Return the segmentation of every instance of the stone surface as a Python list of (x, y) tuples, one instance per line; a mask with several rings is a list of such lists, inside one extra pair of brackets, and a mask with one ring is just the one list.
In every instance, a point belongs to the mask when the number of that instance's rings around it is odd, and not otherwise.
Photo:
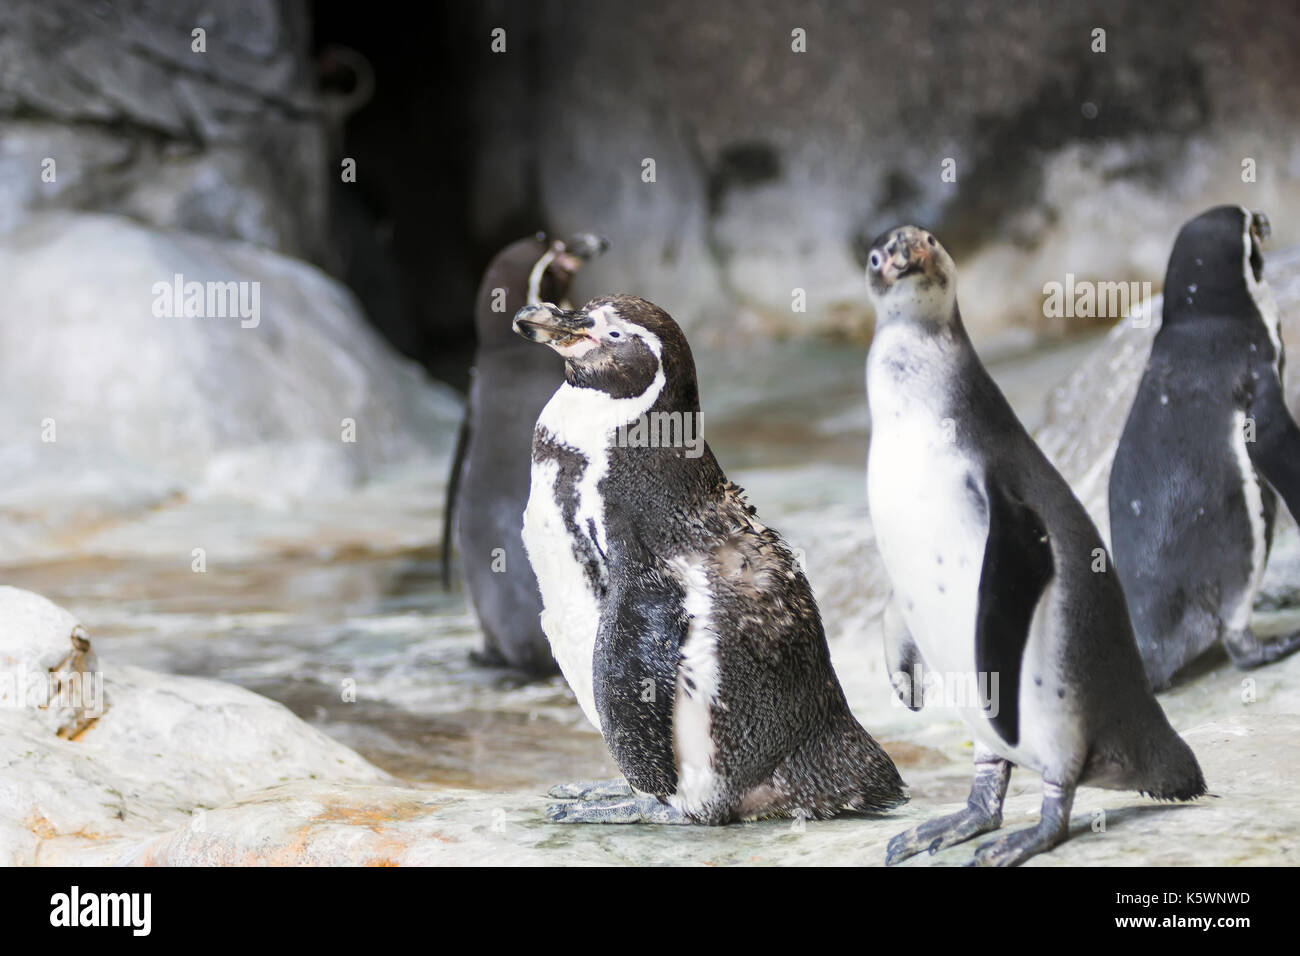
[[(548, 823), (542, 813), (548, 801), (538, 789), (506, 792), (412, 788), (331, 781), (293, 781), (253, 792), (193, 816), (148, 839), (74, 840), (47, 832), (34, 854), (41, 863), (118, 863), (160, 865), (881, 865), (887, 840), (913, 823), (959, 807), (969, 782), (969, 743), (956, 725), (930, 722), (907, 741), (885, 740), (911, 787), (912, 803), (894, 814), (827, 821), (760, 821), (715, 828), (636, 826), (565, 826)], [(1294, 661), (1269, 673), (1252, 704), (1241, 701), (1241, 676), (1225, 666), (1180, 695), (1164, 698), (1171, 717), (1197, 752), (1213, 795), (1191, 804), (1161, 804), (1127, 793), (1084, 788), (1075, 803), (1070, 842), (1029, 862), (1031, 866), (1186, 865), (1288, 865), (1300, 851), (1300, 821), (1293, 796), (1300, 783), (1300, 767), (1292, 753), (1299, 726), (1294, 692), (1278, 686), (1300, 678), (1300, 667)], [(1036, 822), (1039, 798), (1037, 779), (1016, 772), (1006, 806), (1006, 827), (1016, 828)], [(959, 865), (969, 861), (980, 840), (905, 865)]]
[(102, 714), (105, 704), (102, 685), (95, 685), (97, 662), (84, 629), (71, 614), (38, 595), (6, 586), (0, 587), (0, 708), (23, 708), (59, 737), (74, 737)]
[[(117, 518), (187, 501), (233, 496), (274, 510), (305, 499), (342, 498), (392, 469), (419, 467), (444, 476), (459, 414), (459, 399), (392, 351), (366, 324), (348, 290), (313, 267), (251, 245), (155, 231), (118, 216), (54, 213), (38, 216), (0, 239), (0, 276), (9, 306), (0, 327), (0, 375), (8, 396), (0, 424), (0, 457), (7, 479), (0, 493), (0, 564), (78, 549), (78, 536), (103, 530)], [(259, 296), (256, 318), (155, 314), (157, 282), (171, 288), (178, 274), (187, 283), (244, 283)]]
[[(911, 787), (912, 803), (891, 816), (816, 823), (760, 822), (717, 829), (554, 827), (540, 817), (550, 783), (612, 775), (609, 757), (560, 680), (522, 687), (467, 666), (466, 654), (480, 640), (458, 596), (436, 593), (434, 562), (417, 574), (401, 535), (436, 529), (436, 505), (420, 516), (410, 490), (384, 496), (384, 486), (363, 486), (342, 508), (309, 501), (269, 522), (264, 508), (240, 513), (215, 500), (143, 516), (95, 537), (92, 552), (114, 546), (122, 557), (13, 569), (20, 579), (56, 591), (95, 632), (110, 708), (76, 740), (60, 739), (33, 714), (1, 713), (0, 795), (7, 795), (0, 836), (6, 860), (47, 863), (481, 863), (879, 864), (889, 838), (914, 821), (956, 808), (969, 786), (970, 743), (960, 723), (944, 710), (905, 711), (888, 693), (875, 615), (887, 589), (872, 543), (862, 484), (867, 425), (861, 397), (861, 356), (844, 349), (785, 349), (767, 357), (700, 354), (704, 362), (735, 361), (746, 372), (740, 388), (721, 364), (704, 397), (710, 440), (729, 474), (746, 486), (763, 519), (803, 550), (850, 706), (897, 761)], [(1211, 654), (1196, 675), (1161, 698), (1172, 722), (1195, 746), (1215, 797), (1187, 806), (1164, 806), (1127, 793), (1085, 789), (1079, 796), (1073, 826), (1078, 838), (1030, 865), (1285, 863), (1295, 854), (1297, 769), (1293, 744), (1300, 707), (1300, 657), (1246, 676)], [(992, 367), (1018, 412), (1032, 425), (1044, 392), (1093, 345)], [(153, 668), (211, 674), (257, 687), (404, 779), (386, 779), (348, 757), (335, 774), (327, 757), (340, 749), (276, 705), (225, 685), (113, 665), (124, 658)], [(200, 582), (171, 556), (198, 530), (218, 527), (229, 563), (216, 563)], [(1008, 826), (1032, 823), (1039, 802), (1036, 778), (1017, 772), (1008, 803)], [(392, 557), (314, 557), (362, 526)], [(262, 727), (293, 743), (297, 764), (271, 761)], [(949, 865), (970, 860), (973, 844), (907, 865)], [(232, 758), (197, 767), (208, 735)], [(1294, 626), (1285, 613), (1256, 615), (1262, 633)], [(340, 680), (351, 677), (359, 684), (357, 703), (339, 703)], [(162, 726), (190, 727), (178, 740), (161, 732)]]
[[(231, 802), (242, 795), (293, 780), (379, 784), (392, 779), (338, 743), (303, 723), (283, 706), (235, 686), (208, 680), (159, 674), (132, 666), (97, 669), (109, 706), (72, 736), (60, 732), (40, 707), (0, 698), (0, 862), (11, 865), (63, 862), (108, 863), (162, 831), (194, 824), (196, 813)], [(75, 618), (33, 594), (0, 586), (0, 670), (34, 661), (43, 666), (59, 654), (88, 642)], [(87, 646), (75, 663), (86, 668), (98, 667)]]
[[(86, 4), (68, 0), (15, 0), (0, 7), (0, 93), (0, 233), (15, 226), (33, 211), (55, 208), (128, 213), (154, 225), (264, 244), (283, 252), (320, 261), (326, 254), (327, 190), (326, 133), (308, 54), (309, 26), (305, 5), (295, 0), (244, 0), (218, 8), (199, 2), (135, 2)], [(42, 180), (42, 161), (55, 160), (55, 182)], [(192, 50), (194, 29), (205, 30), (206, 51)]]
[[(473, 229), (492, 237), (533, 201), (553, 229), (601, 229), (613, 242), (599, 269), (579, 278), (580, 292), (637, 291), (663, 305), (697, 337), (828, 332), (861, 335), (870, 328), (861, 276), (864, 245), (883, 229), (911, 219), (936, 230), (962, 267), (963, 311), (975, 336), (984, 340), (1013, 322), (1041, 326), (1043, 283), (1066, 279), (1161, 281), (1169, 245), (1182, 221), (1214, 202), (1239, 201), (1271, 212), (1280, 242), (1300, 242), (1298, 68), (1293, 52), (1300, 11), (1276, 11), (1267, 29), (1228, 11), (1167, 0), (1023, 8), (987, 0), (930, 0), (893, 7), (827, 0), (792, 7), (782, 0), (709, 7), (677, 0), (626, 9), (587, 0), (510, 8), (486, 3), (479, 11), (479, 33), (505, 28), (513, 45), (505, 56), (481, 49)], [(1256, 160), (1256, 182), (1242, 182), (1243, 158)], [(794, 29), (806, 31), (807, 53), (791, 51)], [(1093, 29), (1106, 29), (1106, 52), (1093, 52)], [(807, 313), (791, 309), (796, 287), (807, 293)], [(642, 181), (646, 159), (655, 160), (655, 182)], [(944, 159), (954, 161), (955, 183), (942, 178)], [(592, 81), (615, 68), (618, 83)]]

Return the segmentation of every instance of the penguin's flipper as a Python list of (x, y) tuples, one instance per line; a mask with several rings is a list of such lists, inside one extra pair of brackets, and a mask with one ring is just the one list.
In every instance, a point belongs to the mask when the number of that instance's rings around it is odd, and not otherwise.
[(1282, 385), (1274, 369), (1270, 366), (1259, 374), (1249, 410), (1255, 429), (1254, 441), (1246, 442), (1250, 459), (1259, 472), (1285, 501), (1293, 517), (1300, 522), (1300, 429), (1292, 417), (1286, 404)]
[(685, 610), (683, 589), (675, 579), (650, 570), (611, 588), (596, 640), (593, 661), (595, 702), (607, 746), (631, 785), (642, 792), (662, 796), (674, 793), (677, 785), (673, 730), (673, 716), (680, 649), (686, 637), (689, 619)]
[(911, 710), (918, 711), (923, 705), (921, 682), (921, 659), (919, 650), (908, 629), (895, 595), (891, 595), (886, 605), (882, 620), (885, 656), (891, 684), (900, 701)]
[[(979, 676), (998, 688), (997, 698), (985, 702), (985, 712), (999, 735), (1014, 747), (1019, 741), (1019, 693), (1022, 659), (1035, 609), (1055, 571), (1046, 525), (1032, 508), (1009, 493), (990, 470), (985, 482), (989, 527), (979, 586), (975, 638), (975, 661)], [(992, 684), (992, 675), (997, 675), (998, 684)]]
[(444, 506), (442, 540), (442, 581), (445, 589), (450, 589), (452, 577), (452, 565), (453, 535), (455, 508), (470, 437), (469, 411), (467, 403), (466, 413), (459, 428), (450, 471), (447, 482)]

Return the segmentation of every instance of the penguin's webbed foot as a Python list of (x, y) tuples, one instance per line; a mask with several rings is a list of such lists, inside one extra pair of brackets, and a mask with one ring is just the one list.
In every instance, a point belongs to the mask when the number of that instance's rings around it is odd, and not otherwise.
[(548, 789), (547, 796), (557, 799), (579, 799), (588, 800), (631, 796), (634, 792), (626, 780), (619, 778), (561, 784)]
[(1051, 849), (1063, 841), (1066, 834), (1041, 822), (1038, 826), (1012, 832), (982, 844), (977, 850), (974, 858), (967, 866), (990, 866), (1005, 867), (1016, 866), (1033, 856)]
[(1238, 669), (1247, 670), (1275, 662), (1300, 650), (1300, 631), (1268, 640), (1260, 640), (1250, 628), (1225, 635), (1224, 645), (1233, 663)]
[(1010, 778), (1011, 764), (976, 744), (975, 774), (966, 807), (955, 813), (932, 819), (894, 837), (887, 846), (886, 865), (894, 865), (924, 851), (933, 853), (999, 827), (1002, 820), (1002, 805)]
[(1001, 824), (1001, 812), (991, 814), (985, 808), (968, 806), (960, 811), (929, 820), (892, 838), (888, 844), (885, 863), (889, 867), (924, 851), (933, 854), (944, 848), (966, 841), (978, 835), (998, 828)]
[(1018, 865), (1033, 856), (1052, 849), (1064, 841), (1068, 835), (1069, 819), (1074, 793), (1074, 786), (1061, 786), (1044, 781), (1044, 791), (1040, 823), (1036, 826), (1009, 833), (981, 845), (969, 865), (1009, 867)]
[(632, 792), (627, 796), (610, 799), (576, 800), (551, 805), (547, 809), (547, 816), (553, 823), (564, 823), (629, 824), (636, 823), (671, 824), (685, 824), (691, 822), (680, 810), (662, 802), (653, 795)]

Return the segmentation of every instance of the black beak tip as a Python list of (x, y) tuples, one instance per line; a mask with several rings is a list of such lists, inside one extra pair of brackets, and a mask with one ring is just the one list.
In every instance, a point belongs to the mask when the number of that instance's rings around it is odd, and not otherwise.
[(608, 249), (610, 244), (608, 238), (592, 233), (579, 233), (565, 244), (565, 251), (581, 259), (589, 261), (600, 256)]
[(539, 313), (547, 313), (544, 308), (534, 305), (527, 305), (517, 311), (512, 321), (512, 330), (530, 341), (538, 341), (537, 330), (534, 321)]
[(1266, 214), (1257, 211), (1252, 214), (1252, 226), (1257, 236), (1261, 242), (1268, 239), (1271, 234), (1271, 225)]

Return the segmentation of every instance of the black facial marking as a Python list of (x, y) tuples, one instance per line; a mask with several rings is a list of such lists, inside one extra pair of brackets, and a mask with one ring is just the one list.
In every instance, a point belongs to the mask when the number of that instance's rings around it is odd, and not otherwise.
[(640, 337), (622, 337), (618, 343), (604, 343), (584, 356), (568, 360), (566, 378), (575, 387), (593, 388), (605, 392), (615, 399), (630, 398), (643, 394), (651, 385), (659, 369), (659, 360)]

